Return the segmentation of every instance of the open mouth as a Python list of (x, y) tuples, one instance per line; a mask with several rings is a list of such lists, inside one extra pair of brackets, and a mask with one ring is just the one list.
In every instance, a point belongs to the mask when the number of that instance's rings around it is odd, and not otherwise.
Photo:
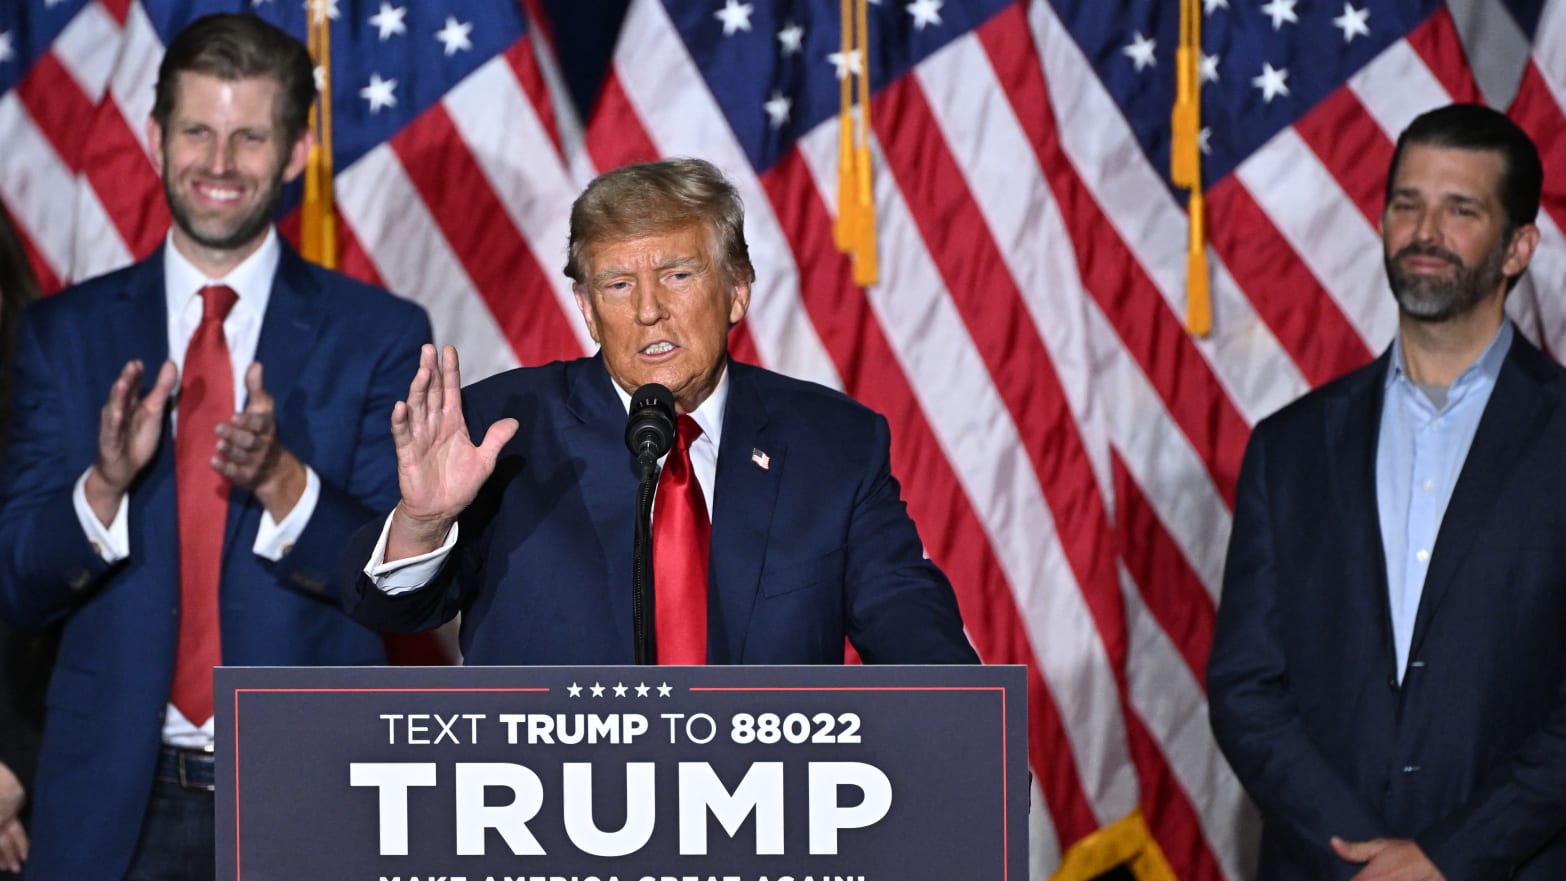
[(675, 351), (678, 347), (673, 343), (666, 341), (659, 341), (646, 346), (641, 350), (641, 354), (654, 357), (664, 355)]

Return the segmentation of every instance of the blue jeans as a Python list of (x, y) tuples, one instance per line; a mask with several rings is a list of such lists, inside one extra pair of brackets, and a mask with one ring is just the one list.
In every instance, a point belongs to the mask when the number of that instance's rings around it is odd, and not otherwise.
[(179, 784), (159, 780), (155, 782), (135, 854), (124, 881), (212, 881), (215, 877), (215, 859), (214, 794), (210, 791), (183, 788)]

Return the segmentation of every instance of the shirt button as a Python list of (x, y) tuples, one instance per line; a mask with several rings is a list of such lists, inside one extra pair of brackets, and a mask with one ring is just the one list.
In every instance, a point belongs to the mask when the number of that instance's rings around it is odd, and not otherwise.
[(1435, 481), (1426, 479), (1421, 486), (1422, 490), (1426, 493), (1430, 493), (1434, 491), (1435, 487)]
[(1417, 561), (1421, 563), (1427, 562), (1430, 556), (1429, 550), (1423, 549), (1419, 549), (1415, 555)]

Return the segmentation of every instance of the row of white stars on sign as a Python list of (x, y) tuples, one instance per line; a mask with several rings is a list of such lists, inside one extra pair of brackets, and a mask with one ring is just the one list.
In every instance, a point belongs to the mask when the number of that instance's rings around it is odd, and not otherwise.
[[(1251, 79), (1252, 85), (1262, 91), (1264, 101), (1269, 104), (1275, 97), (1289, 95), (1287, 83), (1288, 70), (1275, 68), (1265, 61), (1262, 72)], [(1344, 3), (1344, 13), (1333, 19), (1333, 25), (1343, 31), (1345, 44), (1349, 43), (1357, 36), (1369, 36), (1369, 9), (1357, 9), (1350, 3)], [(1156, 64), (1156, 41), (1136, 31), (1131, 42), (1120, 51), (1130, 58), (1138, 72)], [(1282, 21), (1297, 22), (1293, 9), (1297, 0), (1271, 0), (1262, 10), (1273, 16), (1275, 30), (1281, 27)], [(1200, 57), (1200, 78), (1202, 83), (1219, 81), (1219, 56), (1202, 53)], [(1209, 14), (1218, 6), (1227, 7), (1227, 0), (1204, 0)]]
[[(740, 0), (725, 0), (724, 7), (713, 14), (723, 24), (724, 36), (731, 36), (741, 31), (748, 32), (752, 30), (750, 18), (754, 11), (754, 5)], [(939, 26), (943, 24), (940, 14), (945, 0), (914, 0), (903, 7), (912, 18), (915, 30), (922, 30), (929, 25)], [(794, 29), (794, 51), (798, 51), (803, 32), (793, 25), (784, 30)], [(880, 0), (869, 0), (873, 5), (880, 5)], [(785, 55), (789, 52), (785, 42)], [(783, 40), (783, 31), (778, 37)]]
[[(659, 697), (670, 697), (674, 688), (665, 682), (657, 686), (649, 686), (644, 682), (634, 686), (626, 686), (623, 682), (609, 687), (596, 682), (587, 689), (594, 698), (603, 697), (606, 690), (612, 691), (615, 697), (626, 697), (628, 692), (634, 690), (637, 697), (648, 697), (651, 690), (656, 690)], [(571, 698), (581, 697), (584, 688), (574, 681), (566, 690)]]

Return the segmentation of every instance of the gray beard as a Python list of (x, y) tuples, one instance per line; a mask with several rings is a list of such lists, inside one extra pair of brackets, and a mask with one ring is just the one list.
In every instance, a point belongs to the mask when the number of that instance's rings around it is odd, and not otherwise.
[[(1384, 260), (1391, 288), (1403, 314), (1415, 320), (1430, 323), (1441, 323), (1469, 313), (1503, 282), (1502, 268), (1507, 242), (1503, 241), (1478, 266), (1466, 267), (1453, 254), (1435, 249), (1410, 246)], [(1450, 279), (1441, 279), (1404, 272), (1399, 265), (1398, 260), (1409, 254), (1438, 255), (1451, 259), (1458, 269)]]

